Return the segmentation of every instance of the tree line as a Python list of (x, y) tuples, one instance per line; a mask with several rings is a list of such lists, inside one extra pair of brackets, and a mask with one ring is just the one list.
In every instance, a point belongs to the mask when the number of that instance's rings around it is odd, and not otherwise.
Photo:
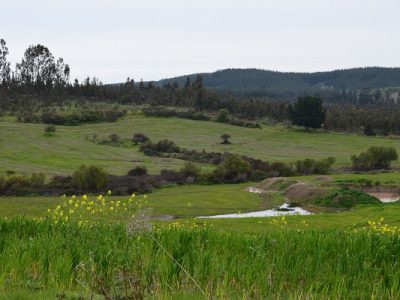
[[(136, 105), (185, 107), (204, 112), (217, 112), (224, 109), (234, 117), (252, 120), (268, 119), (272, 122), (290, 121), (296, 124), (308, 127), (321, 127), (328, 130), (362, 132), (367, 135), (387, 135), (400, 133), (400, 107), (368, 105), (368, 94), (364, 95), (366, 105), (336, 104), (324, 103), (323, 116), (317, 114), (311, 123), (320, 123), (316, 126), (309, 126), (297, 121), (293, 109), (293, 98), (288, 98), (284, 101), (272, 101), (265, 98), (253, 98), (236, 96), (226, 92), (216, 92), (205, 87), (202, 74), (195, 77), (186, 77), (184, 81), (165, 82), (161, 85), (153, 82), (136, 82), (129, 77), (123, 84), (104, 85), (97, 77), (87, 77), (82, 81), (70, 79), (70, 66), (61, 58), (56, 58), (45, 45), (32, 45), (27, 48), (21, 61), (12, 68), (8, 60), (9, 50), (4, 40), (0, 38), (0, 113), (9, 112), (17, 114), (26, 111), (30, 112), (39, 107), (46, 108), (52, 105), (62, 105), (71, 100), (86, 103), (101, 101), (106, 101), (114, 103)], [(328, 98), (335, 94), (327, 89), (323, 96)], [(314, 95), (313, 99), (319, 99), (323, 99)], [(348, 91), (348, 96), (353, 93)]]

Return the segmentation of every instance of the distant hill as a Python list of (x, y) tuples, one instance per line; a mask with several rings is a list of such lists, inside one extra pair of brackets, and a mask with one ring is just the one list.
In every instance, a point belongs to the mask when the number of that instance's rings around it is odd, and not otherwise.
[[(237, 95), (254, 96), (289, 97), (305, 94), (316, 93), (323, 91), (342, 91), (346, 90), (359, 91), (368, 91), (392, 88), (400, 88), (400, 68), (365, 67), (367, 68), (359, 68), (322, 72), (308, 73), (280, 72), (256, 69), (227, 69), (218, 71), (211, 73), (202, 73), (204, 85), (208, 88), (220, 91), (229, 91)], [(175, 81), (182, 85), (185, 83), (187, 76), (181, 76), (179, 77), (161, 80), (157, 84), (171, 83)], [(189, 75), (192, 82), (198, 74)]]

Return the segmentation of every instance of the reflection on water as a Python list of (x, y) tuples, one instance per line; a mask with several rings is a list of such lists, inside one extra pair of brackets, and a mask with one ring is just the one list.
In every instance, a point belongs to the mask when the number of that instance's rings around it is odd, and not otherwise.
[(379, 199), (381, 202), (386, 203), (396, 202), (400, 200), (400, 196), (392, 193), (384, 192), (377, 192), (375, 193), (368, 193), (371, 195)]
[(299, 207), (289, 207), (289, 203), (284, 203), (278, 208), (261, 211), (244, 213), (232, 214), (228, 214), (209, 216), (200, 216), (197, 218), (241, 218), (262, 217), (269, 217), (289, 215), (310, 215), (311, 213), (306, 210)]

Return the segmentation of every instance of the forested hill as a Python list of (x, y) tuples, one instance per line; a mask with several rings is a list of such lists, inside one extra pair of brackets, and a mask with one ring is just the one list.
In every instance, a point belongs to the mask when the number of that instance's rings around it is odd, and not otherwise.
[[(206, 87), (217, 90), (229, 91), (235, 94), (254, 96), (296, 96), (301, 94), (318, 92), (322, 90), (367, 90), (382, 89), (394, 87), (400, 87), (400, 68), (365, 67), (367, 68), (360, 68), (311, 73), (296, 73), (292, 72), (288, 73), (255, 69), (227, 69), (211, 73), (200, 74), (203, 76), (203, 82)], [(183, 86), (188, 76), (181, 76), (175, 78), (160, 80), (160, 84), (176, 81)], [(192, 82), (198, 74), (189, 75)]]

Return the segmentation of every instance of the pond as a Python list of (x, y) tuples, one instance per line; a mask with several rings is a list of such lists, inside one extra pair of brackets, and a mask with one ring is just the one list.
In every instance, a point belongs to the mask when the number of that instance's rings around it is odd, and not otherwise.
[(290, 207), (289, 203), (285, 203), (283, 204), (277, 208), (261, 211), (243, 213), (231, 214), (226, 214), (210, 216), (200, 216), (197, 218), (204, 218), (202, 219), (209, 218), (240, 218), (263, 217), (270, 217), (290, 215), (310, 215), (311, 213), (306, 210), (299, 207)]
[(368, 194), (375, 197), (379, 199), (381, 202), (386, 203), (396, 202), (400, 200), (400, 196), (396, 194), (388, 192), (379, 192), (373, 193), (373, 192)]

